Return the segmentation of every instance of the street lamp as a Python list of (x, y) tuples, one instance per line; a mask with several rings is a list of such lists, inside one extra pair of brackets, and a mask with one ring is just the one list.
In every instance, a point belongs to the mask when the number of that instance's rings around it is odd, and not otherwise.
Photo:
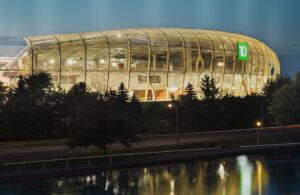
[(261, 121), (257, 121), (256, 124), (257, 129), (258, 127), (257, 134), (257, 143), (259, 146), (260, 142), (260, 129), (262, 125), (262, 122)]
[(178, 148), (179, 144), (178, 131), (178, 109), (176, 105), (171, 103), (169, 103), (168, 106), (168, 108), (172, 109), (174, 106), (176, 115), (175, 123), (176, 137), (176, 143)]

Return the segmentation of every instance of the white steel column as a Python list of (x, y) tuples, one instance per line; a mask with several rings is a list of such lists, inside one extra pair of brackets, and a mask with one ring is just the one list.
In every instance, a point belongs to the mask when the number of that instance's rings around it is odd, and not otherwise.
[(194, 37), (196, 41), (198, 49), (198, 55), (196, 63), (197, 68), (199, 65), (200, 60), (201, 62), (201, 66), (202, 64), (200, 71), (199, 69), (199, 74), (197, 80), (196, 87), (195, 85), (196, 89), (195, 87), (196, 90), (196, 93), (198, 93), (199, 84), (201, 76), (203, 70), (205, 65), (204, 62), (203, 58), (201, 54), (201, 52), (200, 43), (198, 38), (195, 33), (191, 30), (190, 30)]
[(107, 66), (108, 64), (107, 71), (107, 76), (106, 91), (110, 90), (107, 88), (109, 87), (109, 83), (110, 67), (111, 63), (110, 58), (110, 47), (109, 40), (107, 36), (104, 32), (100, 32), (104, 37), (106, 41), (107, 45)]
[(53, 35), (53, 36), (57, 42), (59, 51), (59, 67), (58, 82), (58, 86), (59, 88), (61, 84), (61, 80), (62, 66), (62, 54), (61, 45), (59, 40), (57, 36), (55, 35)]
[(85, 40), (82, 35), (83, 34), (79, 34), (80, 37), (82, 41), (83, 45), (83, 57), (84, 73), (84, 82), (87, 86), (86, 80), (87, 70), (87, 49)]
[(131, 70), (131, 44), (132, 46), (131, 41), (131, 39), (129, 34), (127, 34), (124, 30), (120, 30), (127, 36), (128, 40), (128, 57), (127, 61), (129, 68), (127, 69), (128, 73), (128, 83), (127, 88), (129, 91), (130, 86), (130, 82)]

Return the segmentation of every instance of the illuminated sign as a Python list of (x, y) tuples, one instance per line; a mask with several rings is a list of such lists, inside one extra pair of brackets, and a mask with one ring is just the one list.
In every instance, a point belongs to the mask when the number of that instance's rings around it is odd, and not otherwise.
[(249, 47), (248, 43), (244, 42), (238, 42), (237, 47), (238, 55), (238, 59), (240, 60), (247, 61), (249, 58)]

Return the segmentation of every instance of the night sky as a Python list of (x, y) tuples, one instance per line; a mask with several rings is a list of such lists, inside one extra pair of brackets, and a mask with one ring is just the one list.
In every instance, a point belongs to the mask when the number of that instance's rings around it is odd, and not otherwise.
[(297, 71), (300, 71), (300, 61), (296, 58), (300, 56), (300, 0), (0, 0), (0, 56), (11, 56), (16, 54), (25, 44), (21, 37), (28, 35), (39, 35), (84, 32), (124, 28), (147, 27), (168, 27), (209, 29), (240, 33), (253, 37), (269, 45), (278, 55), (281, 62), (282, 71), (283, 75), (289, 75), (294, 76)]

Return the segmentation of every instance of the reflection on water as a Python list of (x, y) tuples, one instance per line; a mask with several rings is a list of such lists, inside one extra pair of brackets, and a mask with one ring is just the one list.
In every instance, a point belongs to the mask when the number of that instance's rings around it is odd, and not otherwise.
[[(57, 179), (38, 180), (0, 185), (0, 194), (110, 194), (108, 195), (118, 194), (164, 195), (236, 195), (240, 194), (245, 195), (255, 194), (259, 195), (289, 193), (298, 194), (300, 191), (297, 183), (299, 183), (299, 173), (298, 166), (299, 162), (297, 159), (281, 161), (276, 160), (268, 161), (255, 158), (249, 158), (246, 156), (240, 156), (236, 158), (214, 160), (207, 162), (202, 162), (198, 161), (182, 163), (173, 165), (166, 165), (151, 167), (137, 168), (124, 170), (108, 171), (86, 176)], [(291, 185), (281, 183), (281, 177), (288, 177), (293, 180)]]
[(249, 160), (248, 160), (247, 156), (243, 155), (237, 157), (238, 167), (240, 174), (240, 194), (245, 195), (250, 195), (251, 193), (252, 187), (251, 182), (252, 184), (252, 177), (253, 167)]

